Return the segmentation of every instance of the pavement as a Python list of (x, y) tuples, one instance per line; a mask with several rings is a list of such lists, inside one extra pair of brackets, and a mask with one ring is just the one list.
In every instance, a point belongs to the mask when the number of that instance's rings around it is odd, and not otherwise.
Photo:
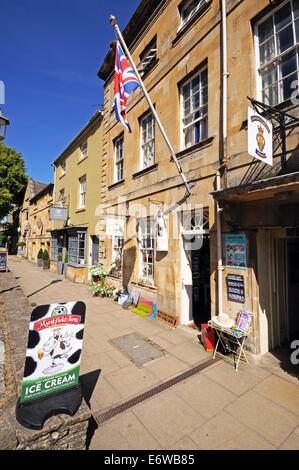
[[(93, 297), (87, 285), (76, 285), (61, 277), (37, 267), (30, 262), (14, 257), (9, 258), (9, 268), (14, 274), (32, 306), (53, 303), (81, 300), (87, 304), (87, 314), (81, 368), (81, 378), (83, 383), (85, 399), (98, 423), (91, 427), (89, 450), (173, 450), (232, 449), (250, 450), (299, 449), (299, 385), (298, 376), (294, 371), (282, 366), (281, 358), (277, 355), (269, 354), (265, 356), (261, 365), (241, 364), (237, 373), (231, 363), (220, 361), (206, 367), (212, 356), (199, 344), (197, 331), (186, 327), (171, 328), (156, 319), (142, 318), (129, 311), (123, 309), (112, 300)], [(131, 334), (138, 334), (163, 351), (163, 355), (143, 365), (134, 362), (113, 344), (112, 340)], [(138, 400), (141, 394), (163, 385), (173, 379), (174, 385), (153, 395), (149, 393), (146, 399)], [(188, 377), (188, 371), (199, 364), (204, 365), (201, 371)], [(184, 380), (178, 382), (174, 379), (185, 372)], [(136, 402), (126, 402), (137, 397)], [(97, 418), (106, 415), (104, 421)]]

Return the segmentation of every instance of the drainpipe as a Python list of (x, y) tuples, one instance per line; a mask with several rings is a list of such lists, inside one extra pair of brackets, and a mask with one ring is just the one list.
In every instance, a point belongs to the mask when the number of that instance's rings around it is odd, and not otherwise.
[[(227, 28), (226, 5), (226, 0), (221, 0), (221, 5), (222, 21), (221, 25), (222, 31), (222, 46), (221, 50), (222, 56), (222, 131), (222, 155), (220, 155), (221, 164), (216, 176), (216, 187), (217, 191), (221, 191), (221, 169), (226, 167), (227, 155), (227, 107), (228, 85), (227, 47)], [(218, 315), (223, 314), (223, 271), (222, 246), (222, 210), (218, 200), (216, 205), (217, 217), (217, 256), (218, 300)]]

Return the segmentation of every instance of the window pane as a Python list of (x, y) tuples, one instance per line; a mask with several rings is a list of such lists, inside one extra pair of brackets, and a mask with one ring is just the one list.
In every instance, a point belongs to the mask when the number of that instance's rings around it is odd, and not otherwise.
[(271, 87), (263, 91), (263, 97), (262, 99), (264, 103), (269, 105), (270, 106), (274, 106), (278, 104), (278, 84), (276, 84)]
[[(295, 73), (293, 74), (282, 81), (283, 97), (284, 100), (288, 100), (291, 96), (294, 90), (295, 90), (295, 86), (296, 82), (298, 79), (297, 73)], [(294, 85), (292, 88), (292, 84)]]
[(266, 21), (259, 25), (258, 30), (259, 42), (260, 44), (271, 37), (274, 33), (273, 28), (273, 20), (271, 16), (270, 18), (266, 20)]
[(185, 148), (188, 148), (192, 146), (192, 127), (189, 127), (189, 128), (185, 130)]
[(295, 22), (296, 38), (296, 42), (299, 42), (299, 17)]
[(201, 126), (201, 133), (200, 140), (202, 141), (208, 138), (208, 119), (206, 118), (201, 121), (200, 120)]
[(261, 66), (275, 57), (275, 46), (274, 37), (272, 37), (262, 45), (260, 47), (260, 58)]
[(299, 0), (293, 0), (294, 10), (294, 15), (295, 19), (298, 18), (299, 18)]
[(283, 58), (282, 58), (280, 63), (280, 67), (281, 77), (285, 77), (293, 72), (297, 70), (296, 52), (294, 51), (289, 54)]
[(278, 81), (277, 72), (277, 66), (275, 65), (271, 65), (263, 70), (261, 73), (262, 79), (262, 87), (263, 89), (273, 84)]
[(275, 16), (275, 21), (276, 31), (280, 30), (292, 21), (291, 11), (291, 7), (289, 2), (283, 7), (281, 8), (275, 13), (274, 18)]
[(291, 24), (278, 33), (277, 38), (277, 48), (279, 53), (283, 52), (294, 45), (293, 25)]
[(201, 86), (203, 87), (208, 85), (208, 72), (207, 67), (205, 70), (201, 72)]

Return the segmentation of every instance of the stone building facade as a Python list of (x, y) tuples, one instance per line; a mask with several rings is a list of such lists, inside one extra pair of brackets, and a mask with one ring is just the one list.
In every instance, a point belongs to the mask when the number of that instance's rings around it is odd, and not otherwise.
[(52, 236), (51, 269), (56, 270), (58, 260), (63, 261), (65, 275), (71, 280), (78, 283), (82, 283), (88, 280), (88, 268), (99, 263), (99, 242), (97, 226), (98, 220), (96, 213), (99, 202), (99, 190), (101, 182), (102, 134), (102, 111), (97, 111), (87, 124), (54, 162), (55, 173), (54, 178), (54, 207), (66, 209), (65, 220), (52, 220)]
[[(157, 303), (161, 311), (178, 318), (180, 323), (187, 324), (194, 322), (198, 325), (219, 313), (217, 275), (218, 270), (216, 209), (217, 203), (222, 211), (221, 236), (224, 267), (222, 273), (223, 311), (234, 318), (241, 309), (253, 312), (253, 326), (247, 347), (258, 356), (292, 338), (298, 328), (291, 305), (296, 301), (297, 270), (293, 260), (298, 257), (298, 131), (296, 124), (289, 126), (284, 150), (275, 147), (274, 166), (270, 167), (249, 156), (247, 144), (247, 123), (248, 97), (264, 102), (279, 112), (291, 109), (290, 115), (298, 116), (298, 108), (292, 99), (294, 81), (298, 79), (298, 0), (275, 1), (227, 0), (226, 4), (228, 86), (227, 95), (227, 136), (222, 132), (224, 115), (222, 100), (224, 92), (223, 30), (221, 2), (216, 0), (170, 0), (151, 1), (143, 0), (124, 31), (124, 37), (179, 160), (188, 181), (193, 185), (192, 196), (187, 198), (182, 182), (141, 90), (135, 90), (129, 98), (128, 117), (133, 133), (127, 133), (115, 119), (113, 109), (113, 70), (115, 46), (111, 48), (100, 68), (99, 77), (105, 81), (104, 109), (103, 164), (101, 190), (102, 217), (100, 257), (105, 267), (119, 278), (118, 269), (122, 274), (122, 282), (126, 287), (139, 286), (142, 296)], [(245, 266), (228, 266), (227, 235), (243, 235), (246, 257)], [(153, 235), (159, 210), (165, 214), (169, 243), (168, 252), (158, 252)], [(241, 302), (232, 301), (227, 288), (227, 275), (239, 276), (244, 286), (244, 297)], [(221, 184), (216, 192), (216, 175), (219, 171)], [(282, 169), (282, 152), (287, 162)], [(113, 214), (120, 223), (111, 222)]]
[(49, 210), (52, 204), (53, 188), (52, 184), (41, 183), (29, 178), (22, 206), (19, 217), (19, 242), (25, 243), (24, 247), (19, 247), (19, 253), (23, 256), (31, 260), (36, 262), (38, 252), (41, 247), (44, 251), (46, 248), (50, 254), (50, 248), (51, 236), (50, 231)]

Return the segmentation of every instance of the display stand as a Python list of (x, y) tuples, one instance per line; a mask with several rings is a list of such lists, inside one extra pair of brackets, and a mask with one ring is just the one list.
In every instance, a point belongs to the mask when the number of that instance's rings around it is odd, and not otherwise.
[(56, 393), (44, 398), (34, 400), (34, 401), (22, 404), (19, 399), (16, 408), (16, 415), (17, 421), (25, 427), (30, 429), (37, 430), (42, 429), (46, 420), (53, 416), (60, 414), (66, 414), (72, 416), (74, 416), (78, 410), (81, 404), (83, 395), (81, 385), (77, 385), (77, 386), (62, 392)]
[[(218, 339), (217, 340), (213, 355), (213, 360), (218, 355), (233, 363), (237, 372), (240, 360), (244, 360), (247, 364), (248, 362), (244, 349), (244, 344), (248, 334), (247, 332), (237, 333), (230, 329), (221, 326), (217, 324), (212, 321), (209, 321), (209, 326), (212, 327), (215, 331)], [(219, 349), (221, 345), (225, 352), (233, 355), (233, 358), (228, 357), (226, 354), (220, 352)]]

